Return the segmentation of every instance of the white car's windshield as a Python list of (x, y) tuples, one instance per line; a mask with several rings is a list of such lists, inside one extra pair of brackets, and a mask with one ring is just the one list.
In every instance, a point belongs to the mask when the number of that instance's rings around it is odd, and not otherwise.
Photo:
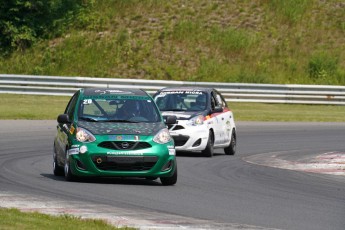
[(155, 101), (157, 105), (161, 111), (202, 111), (206, 109), (207, 98), (206, 93), (205, 93), (201, 91), (163, 91), (161, 92), (155, 96)]

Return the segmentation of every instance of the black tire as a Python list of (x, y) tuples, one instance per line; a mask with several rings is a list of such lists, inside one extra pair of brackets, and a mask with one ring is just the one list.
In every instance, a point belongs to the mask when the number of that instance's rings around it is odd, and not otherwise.
[(235, 130), (233, 130), (230, 143), (228, 147), (224, 148), (224, 151), (226, 155), (235, 155), (236, 151), (236, 134)]
[(74, 173), (72, 173), (70, 167), (70, 163), (68, 154), (66, 154), (65, 162), (64, 167), (64, 173), (66, 181), (76, 181), (76, 176), (72, 174)]
[(212, 157), (214, 153), (214, 137), (212, 132), (210, 129), (209, 134), (208, 140), (205, 150), (202, 151), (202, 154), (207, 157)]
[(53, 172), (55, 176), (63, 176), (64, 174), (64, 168), (58, 165), (57, 159), (55, 154), (54, 153), (53, 168)]
[(162, 185), (167, 186), (176, 184), (177, 180), (177, 169), (176, 167), (174, 174), (170, 177), (160, 177), (160, 178)]

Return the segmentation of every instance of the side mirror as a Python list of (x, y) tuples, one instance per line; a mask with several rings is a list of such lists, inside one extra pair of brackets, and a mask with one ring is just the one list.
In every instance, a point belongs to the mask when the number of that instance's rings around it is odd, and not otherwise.
[(60, 114), (57, 119), (58, 123), (66, 124), (70, 124), (71, 122), (69, 118), (68, 114)]
[(164, 117), (164, 120), (165, 124), (169, 125), (170, 124), (175, 124), (177, 120), (177, 117), (175, 116), (168, 116)]
[(212, 113), (219, 113), (223, 112), (223, 108), (219, 106), (217, 106), (213, 109), (215, 110), (212, 110)]

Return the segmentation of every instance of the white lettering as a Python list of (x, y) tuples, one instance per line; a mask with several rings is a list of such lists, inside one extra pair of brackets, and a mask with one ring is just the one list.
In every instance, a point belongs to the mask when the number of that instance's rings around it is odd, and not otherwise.
[(121, 151), (123, 152), (107, 152), (107, 155), (114, 155), (121, 156), (119, 155), (132, 156), (143, 156), (143, 153), (131, 152), (127, 152)]

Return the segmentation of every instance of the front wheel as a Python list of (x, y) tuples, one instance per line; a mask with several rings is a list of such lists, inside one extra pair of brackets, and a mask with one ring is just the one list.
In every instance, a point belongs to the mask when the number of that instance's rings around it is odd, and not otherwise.
[(212, 131), (210, 129), (209, 134), (209, 135), (207, 143), (205, 150), (202, 151), (202, 154), (204, 154), (204, 156), (208, 157), (212, 157), (214, 152), (214, 140)]
[(171, 185), (172, 185), (176, 184), (177, 180), (177, 169), (176, 167), (174, 174), (170, 177), (162, 177), (160, 178), (162, 185), (166, 186)]
[(54, 159), (53, 162), (53, 172), (55, 176), (62, 176), (64, 175), (64, 171), (63, 167), (59, 166), (57, 161), (57, 157), (55, 156), (52, 158)]
[(71, 172), (70, 166), (70, 162), (68, 154), (66, 154), (65, 162), (64, 167), (64, 172), (66, 181), (74, 181), (76, 180), (76, 176), (72, 174), (74, 173)]
[(236, 133), (234, 129), (231, 136), (231, 140), (230, 143), (228, 147), (224, 148), (224, 151), (226, 155), (234, 155), (236, 152)]

